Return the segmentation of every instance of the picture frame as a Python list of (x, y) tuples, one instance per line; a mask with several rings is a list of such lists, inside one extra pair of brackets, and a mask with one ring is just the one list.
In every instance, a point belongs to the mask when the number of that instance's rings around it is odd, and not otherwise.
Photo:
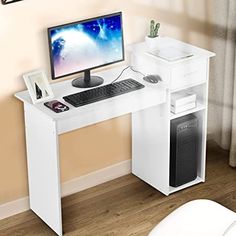
[(39, 103), (45, 101), (52, 99), (54, 97), (53, 92), (51, 88), (47, 77), (45, 72), (42, 70), (37, 70), (24, 74), (23, 77), (24, 81), (29, 92), (29, 94), (32, 100), (33, 104)]

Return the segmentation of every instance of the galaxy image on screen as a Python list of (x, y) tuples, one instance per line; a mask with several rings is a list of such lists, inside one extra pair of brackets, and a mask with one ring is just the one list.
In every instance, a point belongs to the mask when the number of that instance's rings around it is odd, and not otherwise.
[(121, 60), (123, 59), (123, 47), (121, 19), (121, 15), (115, 15), (107, 17), (98, 18), (80, 23), (76, 23), (60, 27), (52, 28), (49, 32), (51, 51), (51, 58), (53, 66), (55, 78), (81, 71), (91, 68)]

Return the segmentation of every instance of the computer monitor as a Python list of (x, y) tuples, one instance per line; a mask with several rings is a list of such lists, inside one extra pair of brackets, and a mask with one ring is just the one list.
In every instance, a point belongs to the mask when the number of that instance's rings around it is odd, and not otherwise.
[(84, 72), (84, 76), (76, 79), (72, 81), (72, 85), (76, 87), (80, 87), (84, 88), (97, 86), (103, 83), (103, 79), (100, 77), (90, 75), (90, 70), (125, 60), (124, 59), (124, 49), (122, 23), (122, 12), (116, 13), (71, 23), (53, 27), (48, 29), (48, 36), (50, 56), (52, 76), (52, 79), (57, 79), (66, 76), (81, 72)]

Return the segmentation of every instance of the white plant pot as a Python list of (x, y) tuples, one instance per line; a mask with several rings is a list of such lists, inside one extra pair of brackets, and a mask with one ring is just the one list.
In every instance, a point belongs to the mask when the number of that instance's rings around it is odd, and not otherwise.
[(159, 50), (161, 46), (160, 44), (161, 42), (161, 38), (160, 36), (153, 38), (146, 36), (145, 35), (145, 40), (146, 46), (148, 51), (153, 52), (151, 51)]

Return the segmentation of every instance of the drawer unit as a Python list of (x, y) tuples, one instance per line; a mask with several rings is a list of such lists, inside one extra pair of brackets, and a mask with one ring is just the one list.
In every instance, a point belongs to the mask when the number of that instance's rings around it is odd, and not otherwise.
[[(167, 50), (171, 58), (172, 52), (169, 47), (174, 48), (173, 55), (173, 59), (183, 52), (191, 53), (192, 57), (179, 57), (179, 59), (167, 60), (149, 53), (145, 42), (133, 45), (131, 50), (132, 54), (131, 59), (131, 65), (136, 70), (141, 72), (145, 75), (152, 74), (158, 74), (162, 79), (167, 88), (166, 101), (157, 108), (151, 108), (144, 112), (138, 112), (132, 115), (132, 173), (146, 182), (166, 195), (171, 194), (191, 186), (205, 181), (206, 140), (207, 129), (207, 107), (208, 93), (209, 59), (215, 55), (214, 53), (179, 41), (168, 37), (163, 37), (158, 43), (158, 50)], [(171, 98), (177, 93), (191, 93), (196, 95), (196, 106), (191, 109), (187, 109), (175, 114), (171, 112)], [(186, 128), (186, 124), (182, 124), (185, 128), (179, 131), (177, 125), (174, 130), (172, 125), (176, 122), (185, 117), (191, 117), (185, 122), (189, 122)], [(175, 132), (175, 136), (173, 139), (173, 129)], [(144, 75), (139, 75), (141, 80)], [(156, 85), (149, 85), (151, 87)]]
[(180, 89), (184, 87), (194, 85), (198, 83), (205, 82), (207, 79), (207, 59), (199, 59), (195, 60), (191, 60), (184, 63), (182, 63), (172, 68), (171, 75), (171, 82), (170, 86), (172, 91)]

